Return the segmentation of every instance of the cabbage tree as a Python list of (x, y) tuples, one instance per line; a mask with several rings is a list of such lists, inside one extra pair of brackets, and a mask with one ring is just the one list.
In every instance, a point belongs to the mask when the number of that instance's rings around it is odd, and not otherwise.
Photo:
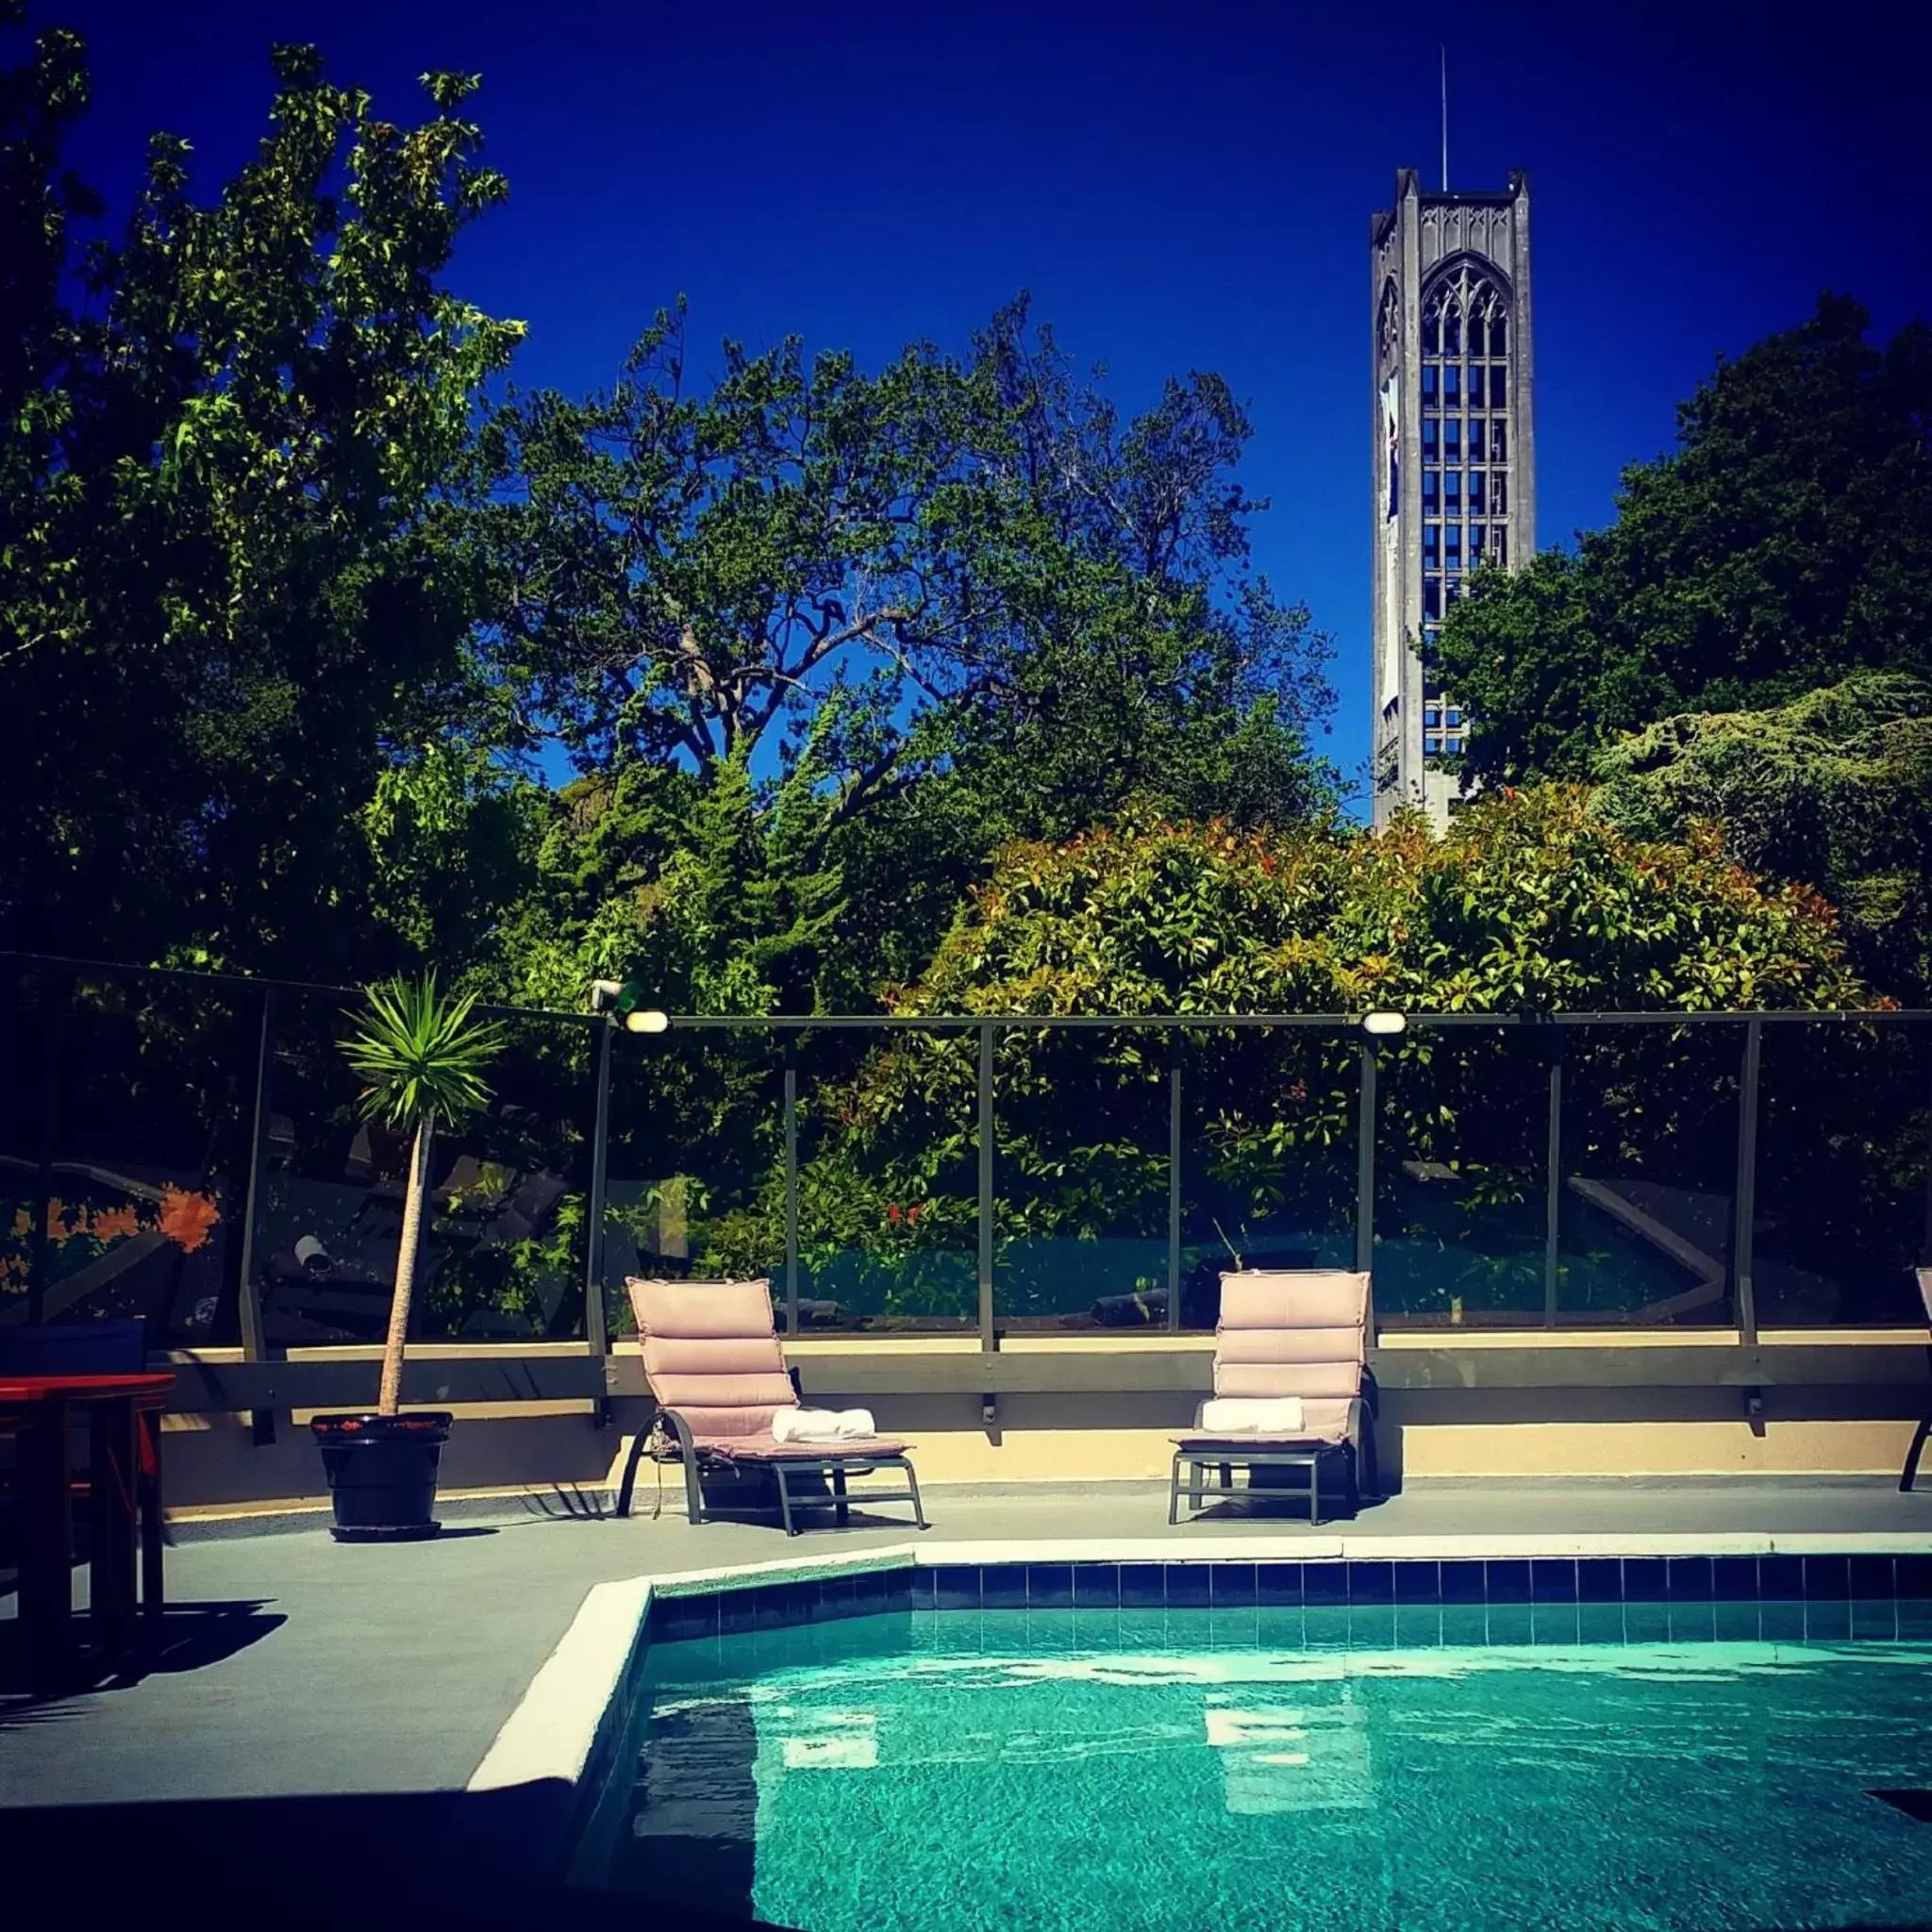
[(482, 1075), (503, 1043), (503, 1028), (475, 1017), (475, 995), (441, 991), (433, 971), (412, 982), (398, 976), (366, 990), (364, 1008), (352, 1018), (358, 1029), (341, 1043), (343, 1055), (363, 1084), (361, 1116), (410, 1133), (412, 1144), (392, 1303), (384, 1354), (377, 1411), (386, 1417), (399, 1412), (402, 1371), (433, 1139), (438, 1124), (457, 1122), (485, 1107), (491, 1095)]

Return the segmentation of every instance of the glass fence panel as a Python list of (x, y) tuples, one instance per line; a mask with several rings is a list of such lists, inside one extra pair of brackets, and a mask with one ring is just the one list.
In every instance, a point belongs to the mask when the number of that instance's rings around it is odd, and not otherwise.
[[(409, 1332), (414, 1340), (522, 1341), (582, 1338), (591, 1096), (590, 1028), (570, 1019), (505, 1018), (505, 1046), (484, 1076), (492, 1095), (485, 1111), (435, 1135)], [(268, 1124), (255, 1249), (265, 1340), (273, 1346), (381, 1341), (387, 1332), (411, 1152), (406, 1133), (361, 1118), (358, 1082), (341, 1055), (341, 1042), (351, 1030), (354, 1000), (341, 994), (279, 994), (276, 1001)]]
[(45, 974), (0, 961), (0, 1322), (25, 1320), (31, 1309), (30, 1285), (39, 1246), (35, 1228), (44, 1228), (46, 1194), (53, 1191), (42, 1183), (43, 1128), (58, 1064), (50, 1056), (51, 1035), (43, 1015), (49, 992)]
[(1356, 1031), (1307, 1027), (1189, 1028), (1182, 1055), (1182, 1230), (1180, 1325), (1211, 1330), (1218, 1316), (1220, 1275), (1233, 1268), (1351, 1268), (1355, 1267), (1359, 1057)]
[[(264, 1146), (256, 1209), (254, 1258), (264, 1341), (272, 1347), (337, 1343), (380, 1343), (385, 1337), (399, 1250), (402, 1214), (409, 1166), (409, 1146), (403, 1133), (360, 1120), (358, 1083), (339, 1046), (351, 1028), (349, 996), (280, 992), (275, 1000)], [(443, 1258), (439, 1242), (424, 1240), (418, 1279), (433, 1276)]]
[[(625, 1276), (767, 1275), (786, 1318), (785, 1064), (796, 1064), (799, 1326), (808, 1332), (973, 1331), (978, 1324), (978, 1032), (827, 1028), (794, 1036), (750, 1026), (613, 1036), (602, 1282), (609, 1333), (632, 1332)], [(1008, 1329), (1167, 1325), (1171, 1065), (1181, 1067), (1180, 1325), (1211, 1328), (1224, 1269), (1351, 1267), (1355, 1254), (1360, 1035), (1352, 1027), (1202, 1027), (1176, 1034), (1115, 1025), (1002, 1030), (995, 1038), (994, 1284), (996, 1320)], [(142, 1313), (160, 1341), (236, 1342), (262, 990), (191, 980), (75, 974), (20, 962), (0, 984), (0, 1322), (25, 1319), (36, 1261), (47, 1320)], [(1732, 1325), (1741, 1023), (1663, 1020), (1562, 1027), (1555, 1319), (1570, 1324)], [(1932, 1028), (1919, 1022), (1764, 1024), (1752, 1276), (1761, 1327), (1921, 1323), (1913, 1268), (1932, 1264)], [(1393, 1327), (1539, 1324), (1548, 1317), (1545, 1265), (1550, 1029), (1417, 1026), (1382, 1048), (1378, 1082), (1374, 1261), (1379, 1319)], [(509, 1015), (486, 1112), (437, 1137), (412, 1335), (504, 1341), (583, 1337), (597, 1028), (566, 1016)], [(380, 1341), (387, 1324), (410, 1150), (402, 1136), (360, 1119), (358, 1082), (340, 1053), (355, 996), (276, 990), (252, 1283), (270, 1345)]]
[[(39, 1266), (42, 1319), (54, 1323), (142, 1316), (151, 1346), (238, 1341), (239, 1208), (245, 1188), (256, 1043), (251, 997), (188, 981), (88, 976), (42, 976), (18, 1016), (20, 1058), (34, 1068), (25, 1084), (28, 1117), (8, 1137), (14, 1183), (7, 1278), (24, 1288)], [(52, 1157), (44, 1197), (41, 1190), (40, 1155)], [(55, 1076), (50, 1097), (44, 1077), (50, 1054)]]
[(1770, 1024), (1763, 1025), (1752, 1282), (1759, 1327), (1925, 1324), (1914, 1274), (1916, 1267), (1932, 1263), (1932, 1028), (1903, 1024)]
[(1431, 1027), (1422, 1024), (1378, 1050), (1374, 1300), (1379, 1324), (1390, 1327), (1541, 1326), (1545, 1323), (1549, 1053), (1547, 1033), (1521, 1025)]
[(802, 1331), (874, 1332), (977, 1329), (977, 1032), (936, 1032), (830, 1029), (800, 1040), (798, 1202)]
[(438, 1133), (432, 1165), (434, 1215), (425, 1232), (448, 1257), (419, 1298), (411, 1332), (422, 1337), (493, 1341), (584, 1339), (589, 1232), (587, 1211), (594, 1113), (592, 1028), (574, 1019), (502, 1018), (505, 1043), (485, 1075), (492, 1096), (486, 1109)]
[(1166, 1325), (1170, 1105), (1169, 1038), (1154, 1028), (1061, 1028), (1003, 1030), (995, 1048), (995, 1320), (1005, 1329)]
[(784, 1038), (763, 1028), (675, 1030), (657, 1036), (613, 1035), (603, 1268), (608, 1330), (613, 1338), (638, 1331), (626, 1279), (769, 1279), (781, 1329), (785, 1325), (783, 1080)]
[(1688, 1025), (1648, 1022), (1629, 1024), (1566, 1027), (1558, 1212), (1558, 1321), (1566, 1325), (1733, 1325), (1733, 1249), (1742, 1022)]

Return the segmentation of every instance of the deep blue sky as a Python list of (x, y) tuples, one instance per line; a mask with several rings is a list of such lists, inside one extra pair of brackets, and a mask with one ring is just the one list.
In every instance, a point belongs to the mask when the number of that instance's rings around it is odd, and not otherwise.
[(1451, 185), (1498, 188), (1511, 166), (1533, 174), (1541, 541), (1607, 521), (1620, 467), (1669, 446), (1675, 405), (1724, 352), (1803, 317), (1827, 285), (1859, 296), (1883, 332), (1932, 308), (1932, 204), (1923, 177), (1932, 8), (1854, 0), (1788, 10), (1772, 5), (1467, 6), (1131, 5), (735, 0), (720, 5), (275, 0), (182, 7), (38, 0), (35, 20), (79, 25), (93, 44), (97, 101), (80, 159), (102, 187), (125, 192), (153, 127), (188, 135), (210, 192), (262, 131), (271, 41), (312, 40), (393, 119), (426, 112), (413, 76), (431, 66), (481, 72), (475, 108), (512, 200), (470, 232), (453, 279), (469, 298), (531, 325), (517, 378), (575, 388), (603, 382), (655, 307), (686, 292), (700, 370), (724, 334), (759, 347), (792, 332), (876, 362), (914, 337), (957, 348), (995, 306), (1024, 288), (1078, 361), (1104, 361), (1124, 407), (1144, 407), (1169, 371), (1219, 370), (1253, 413), (1248, 488), (1274, 500), (1256, 535), (1260, 564), (1335, 637), (1340, 706), (1330, 753), (1351, 771), (1366, 752), (1370, 536), (1367, 229), (1402, 163), (1438, 183), (1437, 43), (1448, 26)]

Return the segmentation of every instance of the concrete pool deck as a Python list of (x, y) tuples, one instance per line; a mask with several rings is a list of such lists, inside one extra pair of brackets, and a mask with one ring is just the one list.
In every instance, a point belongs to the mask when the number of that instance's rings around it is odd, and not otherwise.
[[(1741, 1479), (1704, 1482), (1421, 1483), (1351, 1520), (1310, 1530), (1278, 1508), (1167, 1526), (1165, 1485), (1127, 1483), (1049, 1490), (931, 1489), (923, 1538), (891, 1507), (842, 1532), (828, 1526), (791, 1540), (765, 1523), (714, 1522), (694, 1528), (675, 1514), (625, 1520), (511, 1510), (454, 1520), (438, 1541), (391, 1547), (337, 1546), (319, 1519), (272, 1534), (189, 1525), (168, 1559), (169, 1633), (159, 1663), (139, 1681), (37, 1703), (0, 1690), (0, 1861), (14, 1874), (88, 1858), (75, 1834), (104, 1829), (131, 1872), (149, 1857), (202, 1857), (220, 1844), (229, 1877), (279, 1878), (324, 1916), (365, 1896), (373, 1870), (405, 1871), (468, 1782), (596, 1584), (898, 1546), (1008, 1546), (1054, 1551), (1108, 1541), (1158, 1542), (1176, 1556), (1260, 1554), (1263, 1542), (1364, 1543), (1392, 1538), (1657, 1537), (1840, 1537), (1932, 1551), (1932, 1488), (1907, 1495), (1886, 1481)], [(0, 1599), (0, 1636), (13, 1614), (11, 1595)]]

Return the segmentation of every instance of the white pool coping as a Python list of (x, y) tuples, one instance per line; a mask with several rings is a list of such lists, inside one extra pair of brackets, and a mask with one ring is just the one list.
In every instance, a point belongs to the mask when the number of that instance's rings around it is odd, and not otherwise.
[(1845, 1532), (1372, 1536), (1278, 1536), (1191, 1543), (1173, 1538), (934, 1542), (930, 1541), (642, 1576), (601, 1584), (591, 1589), (570, 1627), (499, 1732), (466, 1787), (473, 1793), (550, 1780), (578, 1786), (617, 1718), (627, 1716), (619, 1695), (645, 1628), (653, 1596), (679, 1597), (715, 1591), (902, 1569), (1091, 1562), (1179, 1564), (1614, 1557), (1932, 1555), (1932, 1532)]
[(470, 1791), (492, 1790), (549, 1779), (578, 1783), (648, 1614), (653, 1579), (639, 1577), (596, 1585), (589, 1591), (568, 1631), (539, 1671), (467, 1785)]

